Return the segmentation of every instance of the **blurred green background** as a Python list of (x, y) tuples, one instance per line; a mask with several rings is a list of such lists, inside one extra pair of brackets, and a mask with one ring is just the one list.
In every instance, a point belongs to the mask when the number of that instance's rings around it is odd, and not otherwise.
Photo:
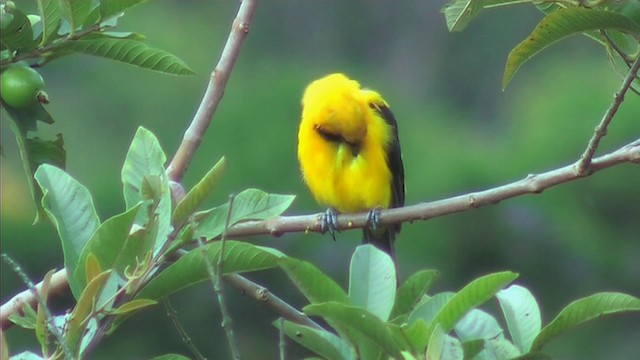
[[(448, 33), (440, 10), (445, 1), (370, 2), (333, 0), (261, 2), (216, 116), (184, 181), (190, 187), (223, 155), (228, 158), (227, 172), (207, 207), (226, 201), (228, 194), (250, 187), (299, 196), (287, 214), (307, 214), (322, 211), (314, 202), (300, 178), (295, 150), (301, 95), (307, 83), (330, 72), (343, 72), (385, 95), (398, 121), (406, 174), (408, 204), (439, 199), (499, 185), (571, 163), (580, 155), (622, 80), (610, 67), (600, 45), (580, 35), (553, 47), (526, 63), (504, 93), (499, 88), (508, 51), (527, 36), (542, 16), (531, 4), (486, 11), (461, 33)], [(640, 296), (640, 170), (628, 163), (532, 196), (525, 196), (474, 211), (405, 225), (396, 246), (403, 278), (421, 268), (436, 268), (443, 274), (434, 291), (456, 290), (481, 274), (508, 269), (521, 273), (517, 282), (531, 289), (541, 304), (545, 323), (572, 300), (602, 291), (620, 291)], [(238, 3), (158, 0), (132, 9), (121, 21), (119, 30), (145, 33), (150, 44), (177, 54), (199, 73), (192, 77), (168, 76), (97, 58), (78, 55), (55, 61), (42, 69), (52, 103), (47, 107), (57, 121), (46, 133), (64, 132), (69, 172), (92, 191), (101, 220), (123, 211), (119, 170), (136, 127), (143, 126), (157, 134), (169, 157), (177, 149), (223, 46)], [(32, 226), (33, 210), (16, 146), (2, 113), (2, 250), (19, 262), (34, 280), (62, 264), (62, 250), (50, 224)], [(583, 326), (555, 341), (545, 350), (560, 359), (632, 358), (640, 353), (640, 316), (611, 317)], [(142, 359), (169, 352), (190, 354), (160, 306), (135, 316), (96, 349), (93, 359)], [(360, 231), (340, 232), (337, 243), (317, 234), (287, 234), (280, 238), (258, 237), (245, 240), (278, 248), (287, 254), (311, 261), (346, 286), (348, 259), (360, 239)], [(210, 286), (203, 284), (171, 297), (182, 322), (198, 348), (212, 359), (229, 357), (216, 302)], [(269, 324), (279, 316), (228, 286), (227, 293), (242, 354), (248, 359), (277, 358), (279, 333)], [(601, 154), (640, 137), (640, 96), (628, 95), (600, 148)], [(282, 272), (275, 270), (248, 275), (299, 308), (306, 302)], [(6, 333), (12, 353), (37, 348), (31, 332), (14, 328)], [(3, 302), (25, 287), (3, 262), (1, 280)], [(292, 359), (309, 354), (291, 342), (288, 349)], [(62, 311), (71, 299), (54, 301), (55, 311)], [(35, 1), (18, 1), (18, 6), (35, 9)]]

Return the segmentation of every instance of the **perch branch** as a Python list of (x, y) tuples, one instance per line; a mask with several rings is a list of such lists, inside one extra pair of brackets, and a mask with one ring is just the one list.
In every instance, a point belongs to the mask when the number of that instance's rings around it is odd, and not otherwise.
[[(546, 173), (532, 174), (521, 180), (490, 189), (427, 203), (421, 203), (401, 208), (382, 210), (380, 220), (383, 225), (420, 220), (424, 220), (449, 214), (471, 210), (525, 194), (538, 194), (551, 187), (567, 182), (579, 179), (585, 176), (576, 173), (572, 164)], [(240, 223), (229, 228), (226, 235), (230, 238), (236, 238), (257, 235), (270, 235), (275, 236), (291, 232), (321, 231), (321, 213), (309, 215), (280, 217), (265, 221), (255, 221)], [(304, 325), (311, 325), (297, 316), (302, 314), (280, 303), (282, 301), (271, 295), (265, 296), (273, 301), (263, 300), (263, 288), (238, 275), (227, 275), (223, 278), (254, 298), (267, 304), (288, 319)], [(593, 159), (590, 171), (587, 175), (624, 163), (640, 164), (640, 139), (639, 139), (608, 154)], [(9, 315), (20, 310), (25, 303), (35, 306), (37, 300), (30, 290), (24, 290), (2, 305), (1, 314), (2, 330), (6, 329), (12, 324), (8, 319)], [(338, 215), (339, 229), (361, 228), (367, 225), (367, 213)], [(53, 275), (50, 286), (50, 295), (63, 293), (69, 289), (64, 268)], [(40, 283), (35, 288), (41, 288)]]

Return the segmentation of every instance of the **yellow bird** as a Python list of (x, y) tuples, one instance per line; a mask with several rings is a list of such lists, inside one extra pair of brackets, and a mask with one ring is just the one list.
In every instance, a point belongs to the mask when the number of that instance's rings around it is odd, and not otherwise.
[(298, 137), (298, 156), (304, 180), (318, 203), (329, 207), (325, 221), (331, 231), (335, 224), (335, 213), (332, 209), (345, 213), (369, 211), (370, 226), (364, 229), (364, 243), (371, 243), (394, 257), (393, 245), (396, 233), (400, 231), (400, 224), (387, 227), (377, 227), (380, 209), (404, 206), (405, 196), (404, 171), (396, 121), (387, 104), (380, 94), (372, 90), (360, 87), (360, 83), (336, 72), (314, 81), (306, 88), (302, 101), (302, 114)]

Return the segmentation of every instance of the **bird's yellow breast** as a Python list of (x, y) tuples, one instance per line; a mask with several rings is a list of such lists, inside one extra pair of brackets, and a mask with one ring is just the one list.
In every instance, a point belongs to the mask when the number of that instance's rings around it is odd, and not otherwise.
[(391, 127), (370, 107), (372, 102), (384, 103), (380, 95), (373, 91), (362, 89), (358, 83), (341, 74), (332, 74), (310, 84), (303, 95), (303, 112), (298, 137), (298, 155), (304, 180), (319, 203), (333, 207), (342, 212), (359, 212), (379, 207), (388, 208), (391, 202), (392, 176), (387, 159), (387, 149), (391, 140)]

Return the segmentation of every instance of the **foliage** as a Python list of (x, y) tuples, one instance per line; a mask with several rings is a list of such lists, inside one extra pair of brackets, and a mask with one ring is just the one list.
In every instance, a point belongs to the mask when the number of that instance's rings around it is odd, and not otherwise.
[[(147, 69), (169, 74), (182, 75), (195, 74), (182, 60), (163, 50), (153, 48), (144, 43), (144, 36), (133, 32), (119, 32), (113, 30), (126, 10), (145, 1), (141, 0), (106, 0), (98, 2), (87, 0), (74, 1), (38, 0), (38, 14), (25, 14), (11, 1), (5, 1), (1, 4), (2, 28), (0, 39), (1, 50), (0, 71), (4, 73), (16, 68), (12, 64), (19, 63), (24, 66), (41, 67), (54, 60), (73, 54), (86, 54), (115, 60)], [(31, 180), (38, 166), (45, 163), (64, 168), (66, 157), (62, 134), (57, 134), (55, 140), (45, 140), (38, 136), (38, 121), (48, 124), (54, 123), (53, 118), (42, 105), (48, 103), (46, 98), (25, 107), (15, 107), (3, 99), (2, 104), (13, 120), (12, 127), (19, 147), (27, 177)], [(31, 181), (31, 193), (38, 209), (36, 223), (44, 210), (39, 206), (41, 194), (36, 184)]]
[[(596, 1), (590, 2), (557, 0), (547, 1), (532, 1), (546, 15), (538, 24), (529, 37), (512, 49), (508, 57), (502, 85), (504, 90), (520, 66), (539, 52), (556, 42), (575, 34), (584, 34), (603, 44), (612, 63), (616, 69), (627, 70), (640, 51), (640, 11), (637, 1)], [(514, 0), (451, 0), (443, 9), (449, 31), (461, 31), (468, 25), (470, 21), (484, 9), (515, 4), (530, 1)], [(635, 79), (635, 90), (640, 92), (640, 79)], [(621, 66), (617, 60), (621, 60)]]
[[(388, 357), (410, 359), (480, 359), (545, 358), (544, 348), (553, 340), (583, 323), (610, 314), (640, 312), (640, 298), (616, 292), (595, 294), (572, 302), (544, 327), (538, 301), (526, 287), (511, 284), (519, 274), (507, 271), (480, 276), (456, 292), (431, 292), (431, 287), (440, 274), (432, 269), (419, 270), (397, 288), (395, 266), (389, 256), (370, 245), (358, 246), (351, 259), (347, 290), (312, 263), (286, 255), (279, 250), (224, 238), (228, 227), (250, 220), (270, 220), (282, 214), (293, 203), (294, 196), (271, 194), (255, 189), (245, 189), (227, 203), (201, 210), (221, 178), (227, 163), (223, 157), (180, 199), (172, 198), (172, 184), (165, 171), (167, 157), (154, 133), (140, 126), (128, 150), (121, 173), (125, 210), (103, 221), (99, 217), (90, 191), (64, 170), (65, 152), (61, 133), (53, 140), (43, 140), (33, 134), (38, 131), (37, 121), (49, 124), (54, 121), (40, 101), (23, 110), (2, 103), (9, 114), (39, 215), (52, 221), (61, 242), (68, 281), (76, 304), (67, 314), (52, 316), (44, 306), (24, 307), (22, 314), (12, 314), (11, 321), (24, 328), (33, 329), (42, 353), (23, 352), (16, 358), (87, 358), (105, 334), (111, 334), (129, 317), (174, 294), (213, 277), (206, 265), (225, 263), (215, 276), (281, 268), (310, 303), (302, 309), (307, 316), (323, 318), (328, 327), (313, 327), (282, 319), (272, 322), (284, 335), (326, 359), (375, 359)], [(194, 72), (179, 58), (145, 44), (142, 34), (112, 31), (125, 11), (145, 0), (62, 1), (38, 0), (38, 14), (26, 14), (9, 1), (2, 3), (2, 72), (17, 62), (24, 62), (36, 69), (58, 58), (77, 53), (93, 55), (168, 74), (187, 75)], [(520, 66), (538, 52), (570, 35), (582, 33), (602, 43), (616, 69), (627, 69), (639, 53), (640, 26), (636, 2), (599, 1), (595, 2), (534, 2), (546, 15), (527, 39), (510, 52), (502, 86), (506, 87)], [(450, 31), (461, 31), (482, 9), (523, 1), (453, 0), (444, 10)], [(480, 308), (494, 297), (501, 308), (501, 318)], [(47, 300), (52, 270), (44, 278), (40, 298)], [(184, 359), (182, 354), (166, 354), (156, 359)], [(201, 238), (208, 243), (195, 246)], [(9, 352), (3, 342), (3, 356)]]

